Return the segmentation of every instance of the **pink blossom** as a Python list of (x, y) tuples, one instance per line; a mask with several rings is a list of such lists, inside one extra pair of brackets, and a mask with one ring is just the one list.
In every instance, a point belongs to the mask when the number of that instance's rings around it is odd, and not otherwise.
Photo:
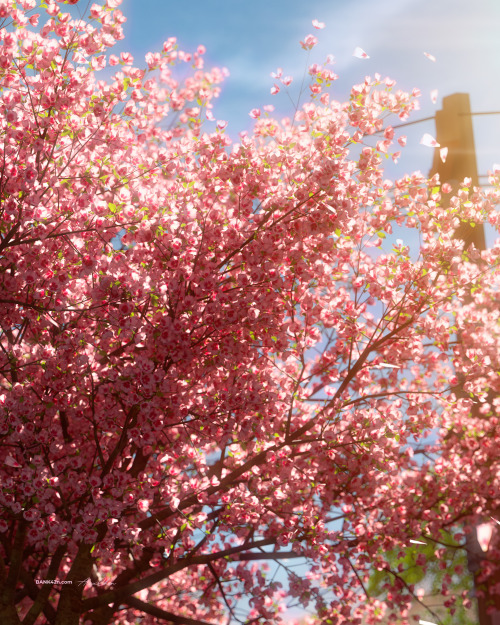
[(123, 63), (127, 65), (132, 65), (134, 61), (134, 58), (130, 53), (126, 52), (122, 52), (120, 55), (120, 57)]
[(255, 320), (259, 317), (260, 313), (259, 309), (253, 307), (249, 309), (248, 314), (248, 315), (250, 319)]
[(106, 65), (106, 59), (104, 55), (101, 55), (97, 57), (93, 57), (91, 61), (91, 66), (94, 71), (99, 71), (105, 67)]
[(24, 511), (23, 515), (26, 520), (31, 522), (36, 520), (40, 518), (40, 511), (35, 508), (31, 508), (29, 509)]
[(170, 502), (170, 508), (175, 511), (176, 510), (177, 510), (180, 503), (180, 499), (176, 497), (173, 497)]
[(313, 48), (318, 42), (317, 38), (314, 36), (310, 34), (308, 34), (304, 39), (303, 41), (300, 41), (300, 44), (303, 49), (309, 50)]

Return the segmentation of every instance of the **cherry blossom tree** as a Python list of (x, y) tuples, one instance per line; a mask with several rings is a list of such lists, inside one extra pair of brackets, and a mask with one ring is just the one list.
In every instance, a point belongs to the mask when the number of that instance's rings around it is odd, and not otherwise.
[[(466, 188), (444, 202), (439, 181), (416, 173), (389, 182), (382, 165), (397, 139), (393, 124), (407, 119), (418, 100), (377, 76), (353, 88), (348, 102), (331, 101), (327, 89), (336, 78), (328, 63), (310, 65), (311, 97), (287, 120), (253, 108), (254, 131), (233, 144), (211, 108), (226, 72), (204, 67), (203, 47), (192, 53), (180, 50), (173, 38), (136, 66), (130, 53), (111, 54), (125, 19), (116, 0), (91, 6), (85, 19), (62, 3), (1, 0), (0, 352), (0, 614), (2, 623), (69, 625), (244, 622), (277, 623), (286, 605), (309, 607), (325, 623), (375, 623), (394, 610), (405, 618), (414, 589), (386, 555), (416, 538), (436, 541), (437, 555), (447, 561), (439, 542), (447, 531), (458, 549), (466, 543), (457, 527), (498, 513), (498, 464), (496, 446), (498, 371), (498, 244), (482, 253), (452, 237), (460, 219), (497, 225), (497, 193)], [(385, 603), (370, 595), (367, 583), (373, 570), (386, 571), (391, 585)], [(274, 94), (292, 81), (277, 71)], [(175, 76), (179, 63), (193, 68), (183, 81)], [(296, 573), (295, 562), (308, 563), (307, 576)], [(301, 45), (312, 49), (317, 38), (307, 35)], [(430, 431), (438, 431), (439, 441), (425, 444)], [(459, 396), (457, 374), (470, 397)], [(448, 593), (449, 580), (444, 576), (441, 593)]]

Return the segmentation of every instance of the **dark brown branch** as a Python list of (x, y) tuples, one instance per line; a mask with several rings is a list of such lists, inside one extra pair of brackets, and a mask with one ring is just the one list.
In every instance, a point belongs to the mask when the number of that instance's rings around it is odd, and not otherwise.
[(119, 440), (109, 457), (105, 465), (102, 470), (101, 478), (105, 476), (111, 469), (116, 459), (126, 446), (128, 438), (128, 429), (135, 426), (140, 409), (140, 405), (136, 404), (131, 408), (126, 417), (125, 423)]
[[(48, 602), (50, 593), (52, 589), (52, 584), (44, 584), (41, 589), (38, 589), (34, 602), (29, 611), (23, 620), (23, 625), (33, 625), (42, 611), (44, 611), (47, 606), (52, 607)], [(52, 558), (47, 574), (47, 579), (54, 579), (57, 575), (60, 563), (66, 551), (66, 547), (61, 544), (56, 550)], [(55, 617), (55, 612), (51, 615)]]
[[(149, 576), (136, 581), (125, 587), (109, 591), (97, 597), (93, 597), (84, 601), (82, 605), (83, 611), (89, 611), (102, 605), (106, 605), (111, 603), (122, 602), (128, 597), (142, 590), (160, 582), (177, 572), (186, 568), (210, 563), (220, 559), (229, 557), (249, 548), (243, 545), (234, 547), (214, 553), (200, 555), (181, 559), (174, 564), (168, 567), (156, 572)], [(275, 539), (263, 539), (252, 544), (250, 548), (264, 547), (275, 543)]]
[(215, 625), (210, 623), (196, 619), (175, 614), (161, 609), (146, 602), (142, 601), (135, 597), (130, 597), (123, 602), (131, 607), (135, 608), (162, 620), (179, 625)]
[(9, 559), (9, 572), (2, 592), (0, 595), (0, 604), (7, 605), (11, 604), (14, 599), (16, 586), (22, 567), (22, 559), (27, 529), (27, 523), (23, 520), (19, 520), (16, 531), (12, 550)]

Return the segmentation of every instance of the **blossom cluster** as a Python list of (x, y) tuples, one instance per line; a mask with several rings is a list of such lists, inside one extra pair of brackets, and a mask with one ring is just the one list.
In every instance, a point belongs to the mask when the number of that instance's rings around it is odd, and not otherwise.
[[(393, 82), (376, 76), (353, 88), (349, 102), (338, 103), (315, 90), (290, 121), (253, 110), (254, 132), (233, 144), (223, 122), (208, 124), (226, 70), (204, 68), (204, 47), (185, 53), (173, 37), (137, 67), (130, 53), (108, 54), (123, 35), (119, 0), (92, 5), (88, 22), (50, 0), (35, 14), (36, 0), (1, 1), (0, 9), (11, 25), (0, 30), (0, 320), (0, 552), (14, 580), (0, 615), (10, 614), (16, 601), (22, 616), (65, 622), (133, 623), (184, 618), (218, 622), (247, 595), (249, 620), (277, 624), (287, 600), (313, 607), (322, 623), (376, 623), (384, 612), (406, 616), (412, 591), (385, 556), (415, 536), (434, 536), (466, 519), (495, 512), (500, 467), (495, 452), (499, 384), (498, 267), (500, 243), (482, 253), (453, 237), (460, 220), (498, 225), (498, 192), (462, 187), (446, 201), (446, 187), (417, 173), (392, 182), (385, 177), (381, 159), (399, 142), (390, 119), (406, 119), (416, 105), (416, 94), (393, 90)], [(289, 568), (287, 588), (266, 573), (266, 561), (281, 562), (291, 558), (305, 559), (312, 568), (302, 580)], [(374, 569), (393, 575), (386, 601), (360, 595)], [(426, 433), (439, 429), (443, 447), (435, 462), (419, 463), (417, 453), (435, 454), (436, 445), (426, 445)], [(336, 79), (324, 65), (309, 68), (313, 87)], [(68, 582), (33, 594), (31, 581), (42, 577)], [(106, 81), (95, 77), (107, 65), (118, 70)], [(191, 64), (192, 74), (180, 80), (177, 65)], [(302, 45), (311, 48), (316, 38), (308, 35)], [(391, 241), (396, 231), (409, 243)]]

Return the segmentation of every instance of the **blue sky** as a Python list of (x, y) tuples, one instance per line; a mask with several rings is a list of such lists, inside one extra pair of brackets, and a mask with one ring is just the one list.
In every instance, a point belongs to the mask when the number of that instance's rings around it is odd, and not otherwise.
[[(328, 53), (335, 56), (334, 70), (339, 76), (332, 90), (333, 98), (343, 101), (348, 97), (350, 86), (377, 72), (396, 80), (400, 88), (410, 90), (415, 86), (422, 90), (421, 109), (412, 119), (430, 116), (440, 107), (442, 97), (458, 91), (470, 93), (473, 112), (500, 110), (500, 2), (496, 0), (303, 0), (195, 0), (187, 2), (168, 0), (124, 0), (121, 8), (128, 19), (125, 25), (126, 41), (120, 43), (119, 49), (133, 52), (137, 65), (147, 51), (159, 49), (168, 36), (176, 36), (182, 49), (195, 49), (198, 44), (206, 45), (208, 64), (228, 67), (230, 73), (214, 112), (217, 118), (229, 121), (228, 132), (235, 139), (240, 130), (251, 129), (250, 109), (273, 103), (278, 114), (290, 115), (294, 109), (283, 92), (276, 96), (269, 95), (273, 82), (269, 73), (280, 67), (295, 79), (290, 91), (293, 96), (308, 64), (323, 61)], [(500, 116), (474, 117), (474, 125), (480, 174), (485, 174), (492, 164), (500, 161)], [(399, 162), (398, 173), (419, 168), (427, 174), (432, 158), (432, 149), (418, 144), (424, 131), (435, 135), (433, 121), (408, 128), (407, 157)], [(299, 41), (309, 33), (317, 35), (321, 43), (309, 54), (300, 48)], [(366, 60), (356, 59), (351, 54), (358, 45), (371, 56)], [(326, 29), (319, 31), (312, 28), (312, 18), (326, 23)], [(433, 88), (439, 91), (437, 104), (431, 103), (430, 92)], [(435, 63), (424, 56), (425, 51), (436, 57)]]

